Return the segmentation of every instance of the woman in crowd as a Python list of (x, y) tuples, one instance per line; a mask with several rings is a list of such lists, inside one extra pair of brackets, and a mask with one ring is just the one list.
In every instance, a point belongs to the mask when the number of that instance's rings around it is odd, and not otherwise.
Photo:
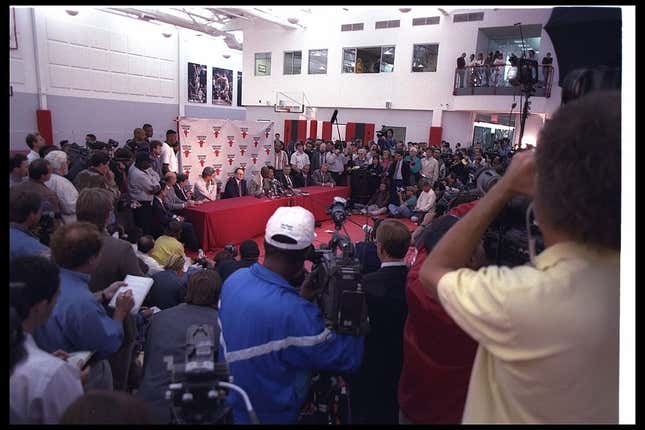
[(384, 149), (380, 163), (381, 167), (382, 167), (384, 172), (387, 172), (392, 162), (391, 154), (390, 150), (386, 149)]

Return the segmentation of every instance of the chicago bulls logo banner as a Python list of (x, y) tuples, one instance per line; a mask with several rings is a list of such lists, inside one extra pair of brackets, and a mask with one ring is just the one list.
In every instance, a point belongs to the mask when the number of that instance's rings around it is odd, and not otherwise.
[(204, 167), (211, 166), (215, 169), (217, 178), (224, 180), (239, 166), (245, 166), (250, 169), (258, 170), (262, 166), (272, 164), (274, 123), (215, 119), (192, 118), (182, 117), (179, 121), (179, 131), (182, 136), (181, 149), (179, 154), (180, 170), (189, 176), (189, 181), (194, 183), (201, 173)]

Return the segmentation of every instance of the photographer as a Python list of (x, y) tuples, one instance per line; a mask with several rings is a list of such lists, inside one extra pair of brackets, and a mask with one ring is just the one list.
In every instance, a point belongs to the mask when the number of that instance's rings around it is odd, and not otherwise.
[[(466, 216), (449, 230), (428, 256), (420, 273), (421, 282), (460, 327), (480, 344), (473, 368), (462, 423), (614, 423), (618, 422), (620, 192), (621, 122), (619, 92), (598, 91), (562, 106), (540, 132), (538, 150), (516, 153), (506, 173)], [(543, 235), (546, 249), (529, 264), (513, 268), (490, 266), (476, 271), (465, 268), (483, 233), (512, 198), (521, 194), (534, 196), (536, 221)]]
[[(308, 377), (313, 369), (345, 372), (355, 370), (362, 361), (363, 338), (336, 334), (326, 328), (319, 308), (311, 301), (318, 293), (311, 284), (311, 277), (305, 277), (304, 263), (310, 251), (314, 236), (314, 215), (302, 207), (279, 207), (267, 223), (264, 246), (266, 253), (263, 265), (255, 264), (249, 268), (238, 270), (229, 277), (222, 288), (220, 316), (222, 326), (225, 356), (236, 384), (248, 393), (261, 423), (266, 424), (274, 423), (295, 424), (308, 389)], [(240, 398), (236, 395), (233, 403), (235, 422), (241, 425), (248, 422), (247, 414)]]

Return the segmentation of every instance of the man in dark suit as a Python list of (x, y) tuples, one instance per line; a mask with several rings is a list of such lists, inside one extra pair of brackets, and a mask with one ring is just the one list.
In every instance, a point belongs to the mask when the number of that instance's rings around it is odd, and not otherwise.
[(102, 291), (117, 281), (122, 281), (127, 275), (144, 276), (133, 249), (130, 243), (108, 235), (105, 228), (113, 208), (112, 195), (109, 191), (98, 188), (86, 188), (80, 193), (76, 203), (76, 212), (77, 220), (89, 222), (95, 225), (102, 232), (103, 240), (96, 267), (89, 280), (89, 287), (92, 292)]
[[(403, 331), (407, 313), (405, 291), (408, 268), (404, 259), (411, 241), (411, 235), (408, 228), (402, 222), (389, 218), (380, 223), (376, 232), (377, 253), (382, 267), (376, 272), (363, 276), (363, 284), (367, 297), (367, 304), (370, 323), (370, 331), (365, 340), (365, 353), (362, 367), (356, 375), (352, 388), (354, 392), (352, 409), (359, 423), (374, 424), (398, 424), (398, 415), (397, 388), (403, 360)], [(377, 383), (378, 390), (374, 388)]]
[(315, 185), (312, 174), (310, 165), (304, 165), (302, 171), (293, 175), (294, 179), (295, 186), (299, 188), (311, 186)]
[(186, 182), (188, 178), (186, 174), (180, 173), (177, 176), (176, 182), (173, 187), (175, 194), (180, 200), (184, 201), (188, 201), (192, 199), (192, 195), (188, 192), (185, 189)]
[(394, 155), (395, 160), (390, 164), (387, 176), (391, 179), (390, 186), (390, 202), (399, 205), (399, 201), (397, 188), (402, 188), (408, 186), (409, 168), (409, 162), (404, 161), (404, 151), (396, 151)]
[(245, 181), (244, 176), (245, 173), (243, 168), (239, 167), (235, 169), (234, 176), (230, 178), (226, 183), (224, 192), (221, 196), (222, 199), (240, 197), (248, 195), (246, 179)]
[(277, 178), (283, 186), (284, 188), (289, 189), (295, 188), (297, 186), (296, 183), (294, 173), (292, 172), (291, 165), (288, 164), (284, 166), (283, 170), (277, 177)]
[(165, 208), (163, 201), (165, 194), (168, 190), (166, 183), (162, 181), (160, 189), (154, 196), (152, 204), (152, 211), (151, 228), (155, 237), (160, 236), (171, 221), (179, 221), (182, 225), (182, 229), (181, 240), (188, 249), (192, 251), (197, 251), (200, 247), (199, 242), (196, 236), (192, 223), (185, 221), (183, 217), (174, 214)]

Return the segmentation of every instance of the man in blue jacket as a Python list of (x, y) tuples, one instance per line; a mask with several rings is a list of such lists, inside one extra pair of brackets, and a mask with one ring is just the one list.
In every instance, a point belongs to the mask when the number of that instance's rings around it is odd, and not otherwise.
[[(302, 207), (279, 207), (268, 221), (265, 234), (265, 259), (263, 265), (258, 264), (236, 271), (224, 283), (221, 296), (220, 315), (222, 330), (220, 353), (228, 362), (235, 383), (245, 390), (261, 423), (295, 424), (308, 392), (311, 373), (315, 369), (345, 372), (355, 371), (362, 361), (364, 338), (339, 335), (326, 328), (321, 312), (315, 304), (310, 302), (318, 292), (312, 289), (308, 282), (303, 283), (305, 276), (304, 261), (314, 239), (314, 215)], [(235, 423), (240, 424), (250, 423), (244, 404), (239, 396), (231, 394)]]

